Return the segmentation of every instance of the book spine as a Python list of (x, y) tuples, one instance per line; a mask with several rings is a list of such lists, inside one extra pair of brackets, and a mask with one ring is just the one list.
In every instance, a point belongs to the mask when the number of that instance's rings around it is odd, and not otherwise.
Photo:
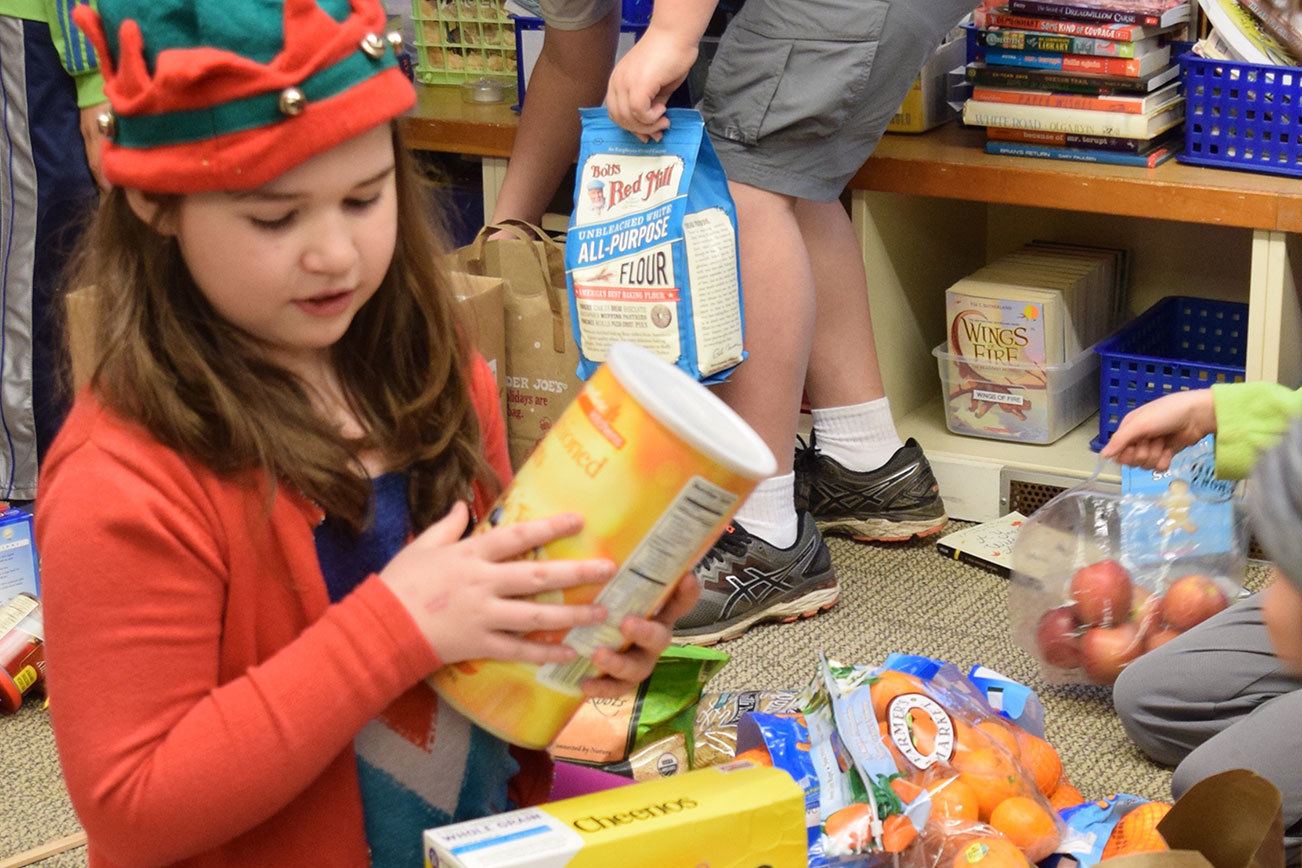
[(988, 30), (981, 33), (981, 40), (987, 47), (1011, 50), (1025, 50), (1095, 56), (1132, 58), (1136, 56), (1136, 43), (1098, 39), (1058, 34), (1029, 32), (1013, 30)]
[(1102, 136), (1091, 136), (1056, 132), (1009, 128), (989, 127), (986, 132), (988, 140), (1034, 144), (1048, 146), (1089, 148), (1099, 150), (1106, 150), (1132, 154), (1140, 152), (1144, 144), (1141, 140)]
[(1135, 78), (1140, 75), (1140, 61), (1132, 58), (1117, 58), (1025, 51), (1016, 51), (996, 49), (987, 49), (984, 60), (993, 65), (1007, 65), (1037, 69), (1050, 69), (1064, 72), (1097, 75), (1106, 75)]
[(1054, 17), (1080, 21), (1126, 24), (1153, 27), (1160, 26), (1161, 17), (1134, 10), (1122, 10), (1102, 7), (1080, 6), (1067, 2), (1053, 2), (1053, 0), (1009, 0), (1009, 11), (1026, 15)]
[(1011, 571), (1004, 566), (979, 558), (961, 550), (957, 550), (948, 545), (937, 543), (937, 551), (944, 557), (970, 565), (996, 574), (1006, 578), (1010, 577)]
[(1152, 168), (1170, 158), (1173, 153), (1171, 149), (1166, 147), (1156, 149), (1146, 154), (1129, 154), (1106, 150), (1084, 149), (1065, 147), (1055, 147), (1033, 144), (997, 141), (987, 141), (985, 149), (988, 154), (1053, 159), (1068, 161), (1109, 164)]
[(1133, 42), (1140, 38), (1140, 29), (1130, 25), (1104, 25), (1050, 18), (1031, 17), (996, 11), (989, 12), (986, 19), (988, 26), (1004, 28), (1039, 31), (1048, 33), (1126, 42)]
[(1056, 93), (1048, 91), (1022, 91), (981, 86), (974, 88), (972, 95), (973, 99), (989, 102), (1074, 109), (1086, 111), (1100, 111), (1119, 112), (1129, 114), (1142, 114), (1144, 110), (1143, 100), (1089, 95)]
[(1154, 130), (1173, 123), (1183, 117), (1183, 103), (1151, 116), (1122, 114), (1109, 112), (1083, 112), (1067, 109), (1018, 106), (970, 100), (964, 104), (963, 122), (974, 125), (1020, 128), (1089, 135), (1100, 135), (1147, 140), (1152, 138)]
[(1067, 91), (1086, 94), (1129, 93), (1142, 94), (1148, 91), (1142, 79), (1111, 78), (1102, 80), (1096, 77), (1083, 76), (1052, 70), (1035, 70), (1027, 68), (978, 67), (969, 65), (966, 71), (969, 80), (975, 83), (1004, 87)]

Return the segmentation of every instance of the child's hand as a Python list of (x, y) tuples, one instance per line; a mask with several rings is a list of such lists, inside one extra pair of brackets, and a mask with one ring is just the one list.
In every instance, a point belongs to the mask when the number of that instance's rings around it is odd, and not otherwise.
[(670, 643), (673, 624), (694, 607), (700, 596), (700, 586), (694, 574), (689, 572), (678, 584), (674, 592), (656, 616), (651, 619), (627, 617), (621, 625), (621, 634), (631, 645), (623, 651), (601, 648), (593, 654), (592, 661), (605, 675), (588, 679), (581, 687), (589, 697), (612, 698), (621, 696), (631, 691), (650, 675), (660, 655)]
[(653, 25), (616, 66), (609, 80), (606, 103), (609, 114), (615, 122), (645, 141), (649, 138), (659, 139), (670, 123), (665, 115), (667, 100), (689, 73), (698, 53), (697, 43), (686, 44), (673, 34), (664, 33)]
[(1135, 409), (1127, 414), (1100, 454), (1121, 464), (1160, 471), (1167, 470), (1174, 455), (1217, 429), (1212, 390), (1205, 388), (1169, 394)]
[(410, 614), (444, 665), (470, 659), (491, 659), (541, 664), (570, 662), (576, 654), (569, 646), (531, 641), (518, 634), (541, 630), (552, 631), (596, 624), (606, 619), (605, 608), (593, 605), (543, 604), (520, 598), (539, 593), (607, 582), (616, 569), (611, 560), (515, 560), (537, 547), (578, 532), (582, 525), (581, 516), (566, 515), (502, 526), (461, 540), (469, 515), (466, 504), (458, 503), (441, 519), (413, 540), (379, 574)]

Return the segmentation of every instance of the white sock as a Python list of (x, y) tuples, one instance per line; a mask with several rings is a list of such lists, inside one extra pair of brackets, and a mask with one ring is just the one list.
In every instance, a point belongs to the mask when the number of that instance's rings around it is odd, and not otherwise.
[(885, 397), (857, 405), (812, 410), (815, 439), (818, 450), (853, 471), (865, 471), (877, 469), (885, 464), (903, 444), (895, 428), (888, 399)]
[(761, 482), (737, 512), (736, 518), (746, 531), (779, 548), (789, 548), (796, 540), (799, 528), (794, 502), (794, 472), (780, 476), (772, 477)]

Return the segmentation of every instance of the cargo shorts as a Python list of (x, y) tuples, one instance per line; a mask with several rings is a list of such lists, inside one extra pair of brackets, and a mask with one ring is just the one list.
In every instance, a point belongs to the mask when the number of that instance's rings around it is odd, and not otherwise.
[(727, 28), (712, 62), (701, 107), (711, 139), (730, 180), (787, 195), (818, 201), (835, 200), (872, 152), (926, 60), (951, 29), (977, 4), (972, 0), (749, 0)]
[(547, 26), (562, 30), (573, 31), (585, 29), (604, 19), (616, 6), (617, 0), (541, 0), (542, 16)]

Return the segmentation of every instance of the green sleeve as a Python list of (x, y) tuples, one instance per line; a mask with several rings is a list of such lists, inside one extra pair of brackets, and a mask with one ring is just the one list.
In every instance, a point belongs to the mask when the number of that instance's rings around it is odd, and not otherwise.
[(96, 55), (90, 42), (71, 19), (71, 10), (83, 0), (43, 0), (51, 36), (64, 68), (76, 83), (78, 107), (84, 108), (104, 102), (103, 84)]
[(1266, 382), (1235, 383), (1211, 386), (1217, 427), (1215, 464), (1218, 477), (1229, 479), (1243, 479), (1250, 473), (1260, 455), (1274, 445), (1287, 430), (1292, 420), (1302, 415), (1302, 390), (1297, 391), (1278, 384)]

